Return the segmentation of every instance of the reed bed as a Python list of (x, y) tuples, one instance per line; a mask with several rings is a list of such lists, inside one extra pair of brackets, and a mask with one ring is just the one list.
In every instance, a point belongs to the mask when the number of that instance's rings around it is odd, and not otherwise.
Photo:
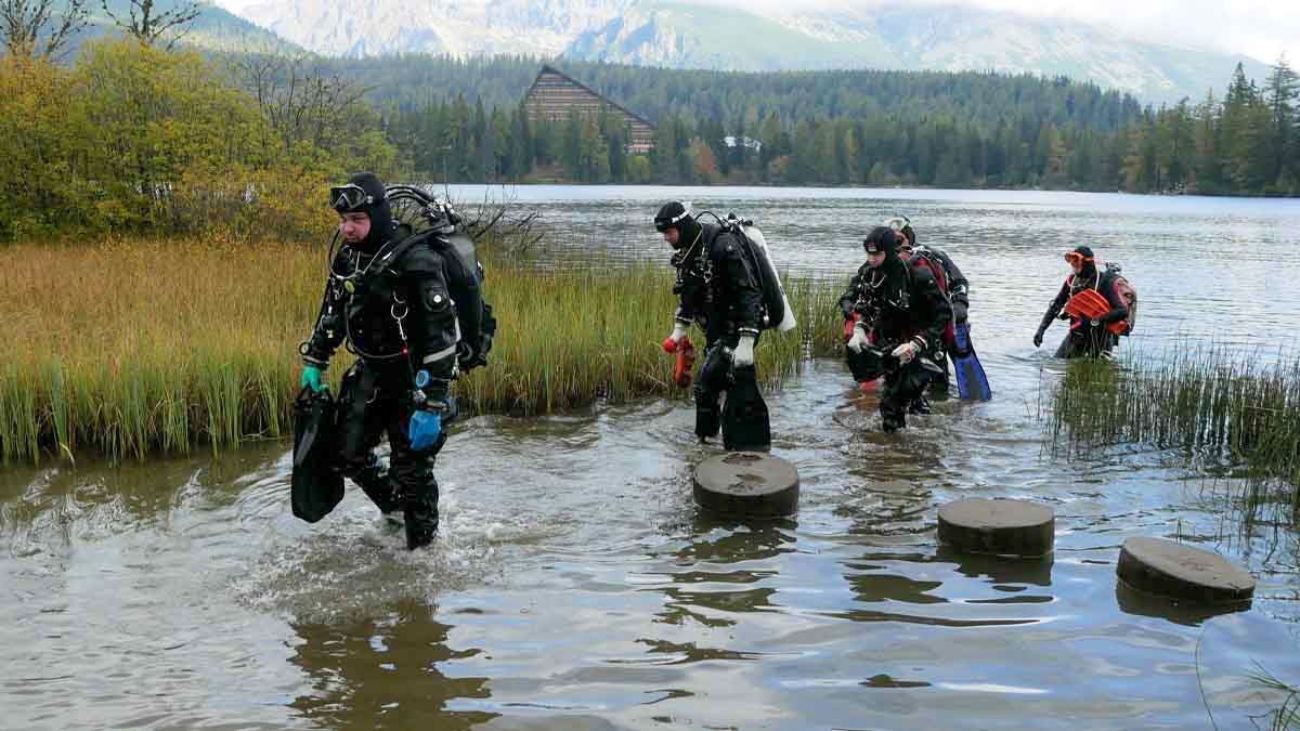
[(1249, 676), (1257, 684), (1267, 690), (1283, 695), (1282, 704), (1276, 709), (1261, 716), (1254, 716), (1250, 718), (1257, 729), (1268, 729), (1272, 731), (1293, 731), (1300, 728), (1300, 688), (1279, 679), (1257, 662), (1256, 669)]
[(1063, 380), (1053, 393), (1051, 421), (1055, 443), (1073, 451), (1129, 443), (1145, 443), (1183, 451), (1195, 467), (1232, 468), (1234, 476), (1246, 478), (1248, 506), (1266, 502), (1283, 502), (1300, 510), (1300, 361), (1288, 363), (1233, 355), (1220, 350), (1190, 350), (1172, 357), (1116, 363), (1097, 361), (1071, 363)]
[[(9, 275), (0, 302), (0, 454), (5, 463), (92, 452), (114, 460), (141, 459), (153, 452), (184, 453), (202, 444), (217, 452), (247, 440), (279, 437), (289, 433), (300, 368), (297, 346), (314, 323), (325, 274), (325, 248), (293, 245), (248, 245), (195, 241), (116, 241), (84, 246), (17, 245), (0, 250), (0, 264)], [(658, 346), (672, 324), (672, 270), (665, 265), (538, 267), (508, 259), (493, 261), (488, 247), (487, 295), (501, 324), (488, 367), (463, 377), (456, 387), (463, 406), (474, 412), (537, 414), (642, 396), (685, 396), (670, 382), (671, 360)], [(757, 349), (760, 373), (773, 385), (801, 370), (804, 359), (835, 347), (834, 285), (795, 277), (787, 286), (801, 318), (800, 329), (788, 334), (766, 333)], [(327, 373), (335, 386), (351, 357), (341, 351)]]

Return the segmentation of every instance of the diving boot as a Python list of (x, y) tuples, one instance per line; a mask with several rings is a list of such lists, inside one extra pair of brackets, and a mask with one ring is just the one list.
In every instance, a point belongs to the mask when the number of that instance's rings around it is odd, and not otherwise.
[(695, 434), (699, 439), (701, 443), (707, 443), (711, 439), (717, 437), (721, 429), (721, 416), (720, 409), (716, 407), (710, 408), (697, 408), (695, 428)]
[(438, 505), (439, 497), (439, 490), (437, 482), (430, 469), (421, 485), (409, 486), (403, 501), (403, 509), (408, 550), (414, 550), (428, 545), (433, 541), (438, 529), (439, 521)]
[(404, 524), (408, 550), (414, 550), (429, 545), (435, 538), (439, 523), (439, 517), (437, 508), (417, 500), (409, 500), (404, 508)]
[(893, 433), (903, 429), (906, 425), (906, 417), (907, 409), (903, 408), (901, 404), (891, 402), (882, 403), (880, 411), (882, 419), (882, 428), (885, 433)]

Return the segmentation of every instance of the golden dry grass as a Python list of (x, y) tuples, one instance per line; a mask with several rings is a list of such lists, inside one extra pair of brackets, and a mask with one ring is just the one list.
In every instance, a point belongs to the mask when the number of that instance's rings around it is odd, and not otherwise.
[[(300, 366), (297, 346), (313, 325), (324, 279), (326, 253), (323, 246), (233, 244), (217, 241), (133, 241), (76, 246), (16, 245), (0, 250), (0, 266), (10, 276), (0, 298), (0, 451), (5, 461), (32, 461), (51, 454), (101, 453), (113, 459), (140, 458), (154, 451), (184, 452), (202, 443), (217, 451), (249, 439), (278, 437), (289, 431)], [(671, 361), (657, 346), (672, 323), (671, 271), (666, 266), (596, 267), (550, 270), (518, 264), (490, 265), (486, 290), (501, 325), (488, 366), (462, 379), (456, 390), (469, 411), (548, 412), (608, 399), (616, 401), (638, 396), (681, 394), (669, 381)], [(797, 279), (788, 283), (801, 319), (801, 329), (786, 335), (766, 334), (758, 350), (760, 373), (773, 382), (798, 371), (806, 355), (831, 349), (837, 329), (832, 286)], [(336, 382), (349, 357), (341, 352), (328, 374)]]

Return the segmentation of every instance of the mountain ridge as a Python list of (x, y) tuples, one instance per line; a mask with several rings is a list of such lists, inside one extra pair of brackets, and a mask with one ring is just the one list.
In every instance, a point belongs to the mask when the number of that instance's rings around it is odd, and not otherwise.
[[(200, 13), (179, 38), (177, 45), (207, 51), (247, 53), (286, 53), (303, 52), (302, 48), (244, 18), (217, 5), (203, 1), (200, 5)], [(109, 14), (110, 12), (122, 21), (129, 21), (131, 6), (129, 0), (107, 0), (108, 13), (99, 0), (87, 2), (88, 12), (85, 25), (70, 40), (70, 58), (82, 44), (108, 36), (119, 35), (123, 32)], [(181, 4), (180, 0), (154, 0), (151, 10), (155, 17), (174, 10)], [(60, 10), (66, 6), (55, 6)]]
[(867, 68), (902, 70), (1028, 72), (1049, 76), (1064, 75), (1134, 94), (1150, 102), (1171, 102), (1185, 96), (1200, 100), (1211, 87), (1221, 90), (1236, 63), (1242, 62), (1249, 77), (1263, 79), (1269, 68), (1251, 58), (1143, 40), (1113, 29), (1073, 20), (1051, 19), (954, 6), (885, 4), (865, 8), (846, 5), (799, 9), (752, 9), (693, 0), (433, 0), (417, 7), (394, 0), (374, 0), (362, 6), (353, 0), (260, 0), (239, 10), (242, 17), (305, 49), (332, 56), (359, 57), (414, 52), (466, 57), (507, 54), (678, 68), (755, 71)]

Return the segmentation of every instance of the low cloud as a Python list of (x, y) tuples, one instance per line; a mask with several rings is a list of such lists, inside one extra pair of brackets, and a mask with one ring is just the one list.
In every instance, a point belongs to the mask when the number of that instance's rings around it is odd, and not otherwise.
[[(962, 6), (1017, 13), (1037, 17), (1074, 19), (1109, 27), (1144, 40), (1176, 46), (1211, 49), (1244, 55), (1272, 64), (1284, 52), (1294, 68), (1300, 64), (1300, 4), (1293, 0), (1257, 0), (1253, 2), (1206, 0), (1095, 0), (1086, 3), (1075, 0), (907, 0), (906, 5)], [(902, 4), (899, 0), (695, 0), (774, 12), (786, 12), (815, 7), (847, 7), (859, 9)], [(249, 6), (267, 0), (215, 0), (217, 5), (237, 13)], [(393, 0), (346, 0), (345, 7)], [(463, 0), (468, 4), (490, 5), (493, 0)]]
[[(1033, 17), (1073, 19), (1107, 27), (1149, 41), (1182, 47), (1203, 48), (1245, 55), (1272, 64), (1284, 52), (1294, 68), (1300, 63), (1300, 4), (1293, 0), (1261, 0), (1254, 2), (1226, 2), (1215, 0), (1095, 0), (1086, 3), (1075, 0), (907, 0), (906, 6), (918, 5), (972, 7), (1020, 14)], [(862, 9), (905, 4), (899, 0), (703, 0), (709, 2), (770, 11), (788, 12), (817, 7), (833, 7)]]

